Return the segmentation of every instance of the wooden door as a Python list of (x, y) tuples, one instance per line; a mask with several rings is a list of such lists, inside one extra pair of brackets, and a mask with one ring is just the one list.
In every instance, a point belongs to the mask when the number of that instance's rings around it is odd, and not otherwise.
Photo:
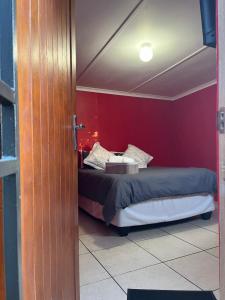
[[(220, 206), (220, 299), (225, 300), (225, 133), (222, 127), (219, 136), (219, 184)], [(222, 113), (221, 117), (225, 119), (225, 4), (224, 0), (218, 0), (217, 15), (218, 13), (218, 48), (218, 100), (219, 109)], [(224, 119), (220, 125), (224, 127), (225, 123)]]
[(17, 0), (16, 12), (17, 28), (17, 56), (18, 82), (20, 157), (21, 220), (21, 287), (23, 300), (75, 300), (79, 299), (78, 278), (78, 239), (76, 154), (73, 149), (72, 122), (75, 106), (75, 100), (73, 90), (75, 90), (75, 61), (71, 62), (75, 48), (71, 46), (76, 36), (71, 38), (71, 16), (74, 0)]

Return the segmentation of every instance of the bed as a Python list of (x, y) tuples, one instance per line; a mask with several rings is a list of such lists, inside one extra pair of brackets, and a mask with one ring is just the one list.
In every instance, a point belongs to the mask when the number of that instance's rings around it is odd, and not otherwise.
[(150, 168), (140, 169), (140, 173), (131, 175), (125, 174), (106, 174), (103, 170), (85, 169), (79, 169), (78, 183), (79, 195), (79, 206), (94, 217), (103, 220), (108, 224), (112, 224), (118, 227), (120, 234), (124, 235), (128, 234), (130, 226), (144, 225), (178, 220), (200, 215), (204, 218), (210, 218), (212, 212), (215, 208), (214, 203), (214, 194), (216, 191), (216, 176), (214, 172), (207, 169), (199, 168), (174, 168), (148, 167)]

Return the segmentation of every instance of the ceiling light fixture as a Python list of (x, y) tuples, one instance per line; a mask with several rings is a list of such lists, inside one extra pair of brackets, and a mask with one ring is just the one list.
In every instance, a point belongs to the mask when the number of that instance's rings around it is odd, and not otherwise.
[(145, 62), (149, 62), (153, 57), (153, 51), (152, 47), (150, 43), (145, 43), (141, 45), (139, 52), (139, 57), (141, 61)]

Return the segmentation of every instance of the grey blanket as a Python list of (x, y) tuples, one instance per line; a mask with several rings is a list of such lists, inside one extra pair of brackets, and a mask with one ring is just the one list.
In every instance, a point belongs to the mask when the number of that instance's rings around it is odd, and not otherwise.
[(216, 176), (214, 172), (207, 169), (199, 168), (171, 168), (152, 167), (145, 169), (140, 169), (139, 174), (131, 175), (111, 174), (107, 174), (103, 171), (90, 169), (79, 169), (78, 185), (79, 193), (82, 195), (100, 203), (103, 207), (103, 215), (106, 222), (110, 223), (118, 210), (128, 207), (129, 205), (156, 198), (176, 196), (183, 196), (193, 194), (205, 193), (210, 194), (216, 192)]

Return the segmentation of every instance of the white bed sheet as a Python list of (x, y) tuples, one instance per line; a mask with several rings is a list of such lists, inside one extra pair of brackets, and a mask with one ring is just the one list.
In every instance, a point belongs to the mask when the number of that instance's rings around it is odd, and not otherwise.
[[(119, 211), (114, 218), (111, 223), (116, 226), (121, 227), (142, 225), (173, 221), (183, 219), (194, 216), (202, 214), (208, 212), (213, 211), (215, 208), (213, 195), (193, 195), (195, 196), (190, 196), (171, 198), (165, 198), (145, 201), (137, 204), (132, 205), (126, 208)], [(91, 215), (98, 219), (103, 220), (102, 211), (102, 206), (98, 203), (80, 195), (79, 196), (79, 206)]]

